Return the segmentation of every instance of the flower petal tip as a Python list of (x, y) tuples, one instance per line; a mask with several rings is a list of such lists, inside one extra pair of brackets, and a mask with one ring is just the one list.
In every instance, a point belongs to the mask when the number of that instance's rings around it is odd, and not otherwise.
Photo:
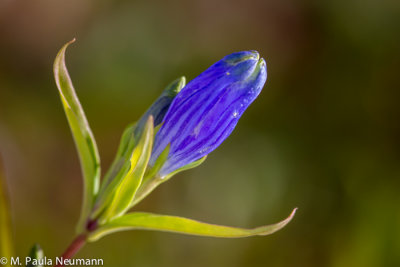
[(222, 60), (232, 65), (236, 65), (242, 62), (249, 60), (258, 61), (259, 59), (259, 54), (257, 51), (253, 50), (251, 51), (244, 51), (233, 53), (223, 58), (225, 59)]

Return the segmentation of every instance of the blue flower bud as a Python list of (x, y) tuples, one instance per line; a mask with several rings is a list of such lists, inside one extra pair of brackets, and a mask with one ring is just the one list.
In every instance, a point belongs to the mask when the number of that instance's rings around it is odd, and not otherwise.
[[(110, 168), (105, 175), (100, 190), (98, 197), (101, 201), (104, 201), (103, 195), (112, 181), (123, 177), (130, 168), (130, 163), (129, 159), (142, 134), (149, 117), (152, 116), (154, 121), (154, 127), (158, 126), (161, 123), (173, 100), (180, 91), (185, 85), (185, 78), (182, 77), (175, 80), (168, 85), (157, 99), (142, 116), (137, 123), (131, 125), (126, 128), (122, 136), (119, 148), (115, 159)], [(100, 212), (102, 210), (97, 208), (96, 212)]]
[(246, 109), (260, 93), (267, 77), (266, 66), (264, 59), (260, 59), (258, 53), (254, 51), (244, 51), (229, 55), (217, 62), (185, 86), (173, 100), (164, 118), (163, 123), (155, 138), (150, 164), (152, 166), (163, 150), (170, 144), (168, 157), (158, 174), (163, 177), (172, 172), (205, 156), (216, 148), (231, 134), (239, 119)]

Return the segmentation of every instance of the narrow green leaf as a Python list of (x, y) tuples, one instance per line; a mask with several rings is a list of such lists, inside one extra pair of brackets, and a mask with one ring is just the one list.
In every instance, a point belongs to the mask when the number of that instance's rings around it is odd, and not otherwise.
[(29, 258), (25, 260), (29, 261), (28, 262), (26, 266), (27, 267), (43, 267), (44, 262), (43, 257), (44, 259), (44, 254), (42, 249), (39, 244), (34, 244), (34, 245), (31, 249), (29, 254)]
[(114, 160), (111, 166), (105, 175), (100, 187), (99, 196), (106, 189), (110, 182), (120, 171), (123, 167), (124, 163), (126, 163), (129, 158), (133, 148), (135, 142), (133, 134), (136, 127), (136, 123), (132, 123), (126, 127), (121, 137), (120, 143)]
[(148, 213), (137, 212), (124, 215), (109, 222), (90, 234), (88, 240), (91, 242), (95, 241), (108, 234), (119, 231), (139, 229), (144, 230), (154, 230), (192, 235), (213, 237), (232, 238), (255, 236), (263, 236), (271, 234), (281, 229), (291, 221), (297, 209), (294, 209), (288, 218), (278, 223), (270, 225), (249, 229), (239, 228), (205, 223), (181, 217), (161, 215)]
[[(14, 250), (12, 234), (12, 228), (11, 217), (9, 209), (9, 204), (6, 186), (6, 181), (5, 172), (2, 165), (1, 158), (0, 159), (0, 256), (10, 259), (10, 257), (14, 256)], [(11, 266), (10, 264), (6, 264), (3, 266)]]
[(114, 197), (104, 214), (102, 214), (99, 220), (100, 224), (113, 218), (121, 215), (129, 208), (137, 190), (141, 183), (152, 151), (153, 135), (153, 118), (151, 115), (147, 121), (138, 143), (132, 153), (130, 160), (130, 169), (119, 185), (114, 194)]
[(94, 206), (94, 210), (91, 215), (91, 219), (95, 219), (104, 209), (106, 205), (112, 198), (117, 187), (121, 182), (121, 181), (126, 175), (129, 170), (130, 166), (130, 159), (136, 141), (134, 139), (134, 131), (136, 127), (135, 123), (128, 126), (123, 132), (117, 154), (110, 168), (104, 176), (104, 180), (102, 181), (100, 190), (96, 199), (96, 202)]
[(95, 140), (84, 113), (82, 107), (76, 94), (65, 63), (65, 53), (67, 46), (76, 40), (73, 40), (63, 46), (56, 57), (54, 64), (54, 75), (64, 109), (67, 117), (78, 152), (83, 173), (84, 187), (83, 202), (80, 220), (78, 224), (78, 229), (82, 229), (93, 205), (94, 198), (98, 192), (100, 173), (100, 158)]
[[(143, 183), (139, 189), (130, 207), (132, 207), (137, 204), (153, 191), (157, 187), (161, 184), (167, 181), (176, 174), (180, 172), (194, 168), (200, 165), (206, 160), (207, 156), (204, 157), (196, 161), (186, 165), (164, 177), (159, 177), (161, 176), (156, 175), (151, 171), (150, 175), (146, 175), (146, 179), (144, 179)], [(166, 159), (167, 155), (169, 151), (169, 146), (167, 146), (168, 150), (164, 150), (155, 163), (154, 167), (159, 166), (156, 168), (161, 168)]]

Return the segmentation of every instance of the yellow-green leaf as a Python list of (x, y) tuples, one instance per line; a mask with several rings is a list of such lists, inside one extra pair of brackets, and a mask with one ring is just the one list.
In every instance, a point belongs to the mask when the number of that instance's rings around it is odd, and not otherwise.
[[(0, 256), (10, 259), (10, 257), (14, 256), (14, 250), (12, 234), (12, 229), (11, 218), (9, 208), (9, 203), (7, 193), (5, 176), (5, 172), (2, 165), (1, 158), (0, 159)], [(10, 264), (6, 264), (3, 266), (11, 266)]]
[(275, 224), (249, 229), (210, 224), (180, 217), (138, 212), (127, 214), (113, 220), (102, 226), (95, 231), (89, 234), (88, 240), (93, 242), (110, 233), (126, 230), (140, 229), (143, 230), (154, 230), (200, 236), (230, 238), (234, 238), (254, 236), (262, 236), (271, 234), (281, 229), (291, 221), (295, 213), (296, 209), (294, 209), (288, 218)]
[(82, 229), (87, 218), (92, 208), (94, 199), (98, 191), (100, 175), (100, 159), (96, 143), (81, 105), (75, 91), (65, 63), (65, 53), (67, 46), (76, 40), (73, 40), (63, 46), (57, 55), (54, 64), (54, 75), (64, 109), (67, 117), (78, 152), (83, 173), (84, 187), (83, 201), (80, 221), (78, 224), (78, 229)]
[(129, 208), (137, 190), (141, 183), (152, 151), (153, 135), (153, 118), (151, 115), (147, 121), (141, 136), (131, 155), (130, 162), (130, 168), (127, 174), (122, 180), (115, 191), (114, 196), (111, 203), (106, 210), (100, 217), (100, 223), (110, 220), (115, 217), (122, 215)]
[(117, 153), (113, 162), (111, 166), (105, 175), (100, 188), (99, 195), (106, 190), (106, 189), (115, 176), (117, 176), (123, 167), (124, 164), (128, 163), (130, 155), (134, 146), (135, 141), (134, 138), (134, 131), (136, 127), (136, 123), (131, 123), (133, 124), (128, 125), (124, 131), (121, 138)]
[(112, 198), (117, 187), (125, 176), (129, 170), (130, 166), (130, 157), (134, 148), (134, 146), (137, 140), (134, 139), (134, 131), (136, 127), (135, 123), (128, 126), (124, 131), (121, 138), (119, 147), (115, 158), (110, 168), (105, 175), (95, 202), (94, 209), (91, 215), (91, 219), (95, 219), (104, 209), (106, 205)]

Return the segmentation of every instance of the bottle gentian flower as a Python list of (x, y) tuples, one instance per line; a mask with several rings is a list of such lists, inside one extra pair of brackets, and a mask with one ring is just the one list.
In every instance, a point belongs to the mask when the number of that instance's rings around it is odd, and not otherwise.
[(166, 160), (158, 173), (161, 178), (174, 171), (198, 160), (210, 153), (216, 148), (231, 134), (243, 113), (256, 98), (262, 90), (267, 78), (266, 64), (256, 51), (244, 51), (229, 55), (214, 64), (196, 78), (189, 82), (178, 94), (172, 102), (163, 120), (162, 125), (155, 137), (153, 149), (149, 164), (152, 166), (163, 151), (169, 146), (169, 152)]
[(93, 242), (108, 234), (129, 229), (143, 229), (164, 231), (203, 236), (233, 238), (272, 234), (286, 225), (293, 217), (295, 211), (286, 219), (278, 223), (254, 228), (239, 228), (212, 224), (181, 217), (134, 211), (129, 211), (157, 187), (179, 172), (197, 166), (203, 162), (206, 156), (216, 148), (231, 134), (243, 113), (261, 92), (267, 76), (265, 61), (254, 51), (247, 51), (231, 54), (217, 62), (185, 86), (185, 78), (180, 78), (171, 83), (138, 121), (128, 126), (124, 132), (114, 161), (100, 183), (100, 158), (95, 140), (73, 86), (65, 64), (65, 51), (70, 42), (63, 46), (58, 54), (54, 63), (54, 73), (64, 109), (74, 137), (83, 170), (84, 192), (81, 216), (77, 229), (77, 236), (61, 257), (66, 259), (70, 258), (87, 242)]

